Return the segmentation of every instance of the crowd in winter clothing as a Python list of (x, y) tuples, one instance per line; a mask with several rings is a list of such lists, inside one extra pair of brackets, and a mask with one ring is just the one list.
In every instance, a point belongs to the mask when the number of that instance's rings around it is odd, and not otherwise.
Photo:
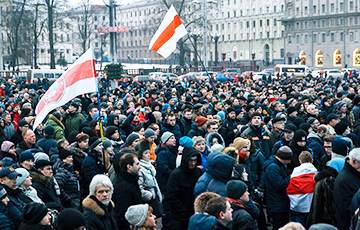
[(303, 78), (260, 79), (256, 81), (220, 82), (209, 83), (196, 81), (172, 82), (123, 82), (113, 89), (106, 80), (99, 81), (99, 99), (97, 93), (82, 95), (49, 113), (43, 122), (37, 127), (33, 127), (35, 118), (34, 109), (48, 86), (40, 83), (18, 85), (10, 81), (3, 80), (2, 86), (4, 94), (0, 99), (0, 200), (0, 229), (8, 230), (39, 229), (94, 229), (103, 230), (156, 229), (157, 221), (161, 221), (162, 228), (166, 230), (207, 229), (298, 229), (359, 229), (360, 187), (360, 80), (355, 76), (347, 79)]

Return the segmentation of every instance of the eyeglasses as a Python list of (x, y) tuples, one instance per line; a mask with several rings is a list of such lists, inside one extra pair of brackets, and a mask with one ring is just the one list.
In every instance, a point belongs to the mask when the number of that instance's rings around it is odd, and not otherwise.
[(332, 146), (324, 146), (324, 148), (332, 148)]

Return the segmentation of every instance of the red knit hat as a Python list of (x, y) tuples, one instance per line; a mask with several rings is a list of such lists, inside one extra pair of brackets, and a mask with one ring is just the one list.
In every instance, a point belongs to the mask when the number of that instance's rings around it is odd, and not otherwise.
[(195, 121), (198, 127), (200, 127), (204, 125), (208, 120), (207, 118), (202, 116), (197, 116), (199, 117), (196, 117)]

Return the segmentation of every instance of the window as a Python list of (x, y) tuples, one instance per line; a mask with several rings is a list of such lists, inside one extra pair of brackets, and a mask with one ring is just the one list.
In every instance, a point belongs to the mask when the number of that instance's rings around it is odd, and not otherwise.
[(269, 12), (269, 7), (267, 5), (266, 10), (266, 12), (269, 13), (270, 11)]
[(300, 36), (298, 35), (296, 35), (296, 43), (299, 44), (300, 42)]
[(308, 7), (306, 5), (304, 8), (304, 14), (307, 15), (308, 13)]
[(355, 2), (351, 1), (349, 3), (349, 10), (352, 11), (354, 10), (354, 3)]
[[(68, 43), (70, 40), (70, 36), (71, 35), (67, 34), (67, 39)], [(96, 35), (97, 35), (97, 34), (96, 33)]]
[(342, 32), (340, 32), (340, 41), (344, 41), (344, 33)]
[(274, 13), (276, 13), (276, 6), (274, 6)]
[(267, 20), (267, 26), (271, 25), (270, 24), (270, 20), (268, 18)]
[(105, 16), (103, 16), (102, 20), (105, 21)]
[(263, 38), (263, 34), (264, 33), (260, 32), (260, 36), (259, 36), (261, 40)]
[(94, 21), (97, 21), (97, 16), (94, 16)]
[(305, 34), (304, 39), (304, 43), (308, 43), (308, 36), (309, 35)]
[(349, 25), (353, 25), (353, 18), (351, 16), (349, 19)]
[(322, 35), (322, 42), (325, 42), (326, 40), (326, 34), (324, 32)]
[(247, 28), (249, 28), (249, 24), (250, 24), (248, 20), (246, 23), (247, 24)]
[(277, 19), (274, 19), (274, 26), (278, 25), (277, 24)]
[(317, 27), (317, 21), (313, 21), (313, 27)]
[(234, 11), (234, 17), (236, 17), (236, 11)]
[(281, 12), (284, 12), (284, 5), (281, 5)]
[(350, 31), (349, 36), (350, 41), (353, 41), (354, 39), (354, 34), (355, 33), (351, 32)]
[(230, 18), (230, 12), (228, 10), (228, 18)]
[(313, 42), (316, 43), (317, 43), (317, 35), (315, 33), (313, 36)]
[(265, 33), (267, 34), (267, 38), (271, 37), (270, 36), (270, 32)]
[(291, 36), (290, 34), (288, 37), (288, 42), (289, 44), (292, 43)]
[(331, 3), (330, 7), (330, 11), (333, 12), (335, 11), (335, 4), (333, 3)]
[(299, 16), (300, 14), (300, 10), (298, 6), (296, 9), (296, 15)]
[(334, 42), (335, 40), (335, 34), (333, 33), (330, 34), (331, 42)]
[(325, 20), (322, 20), (322, 27), (325, 27), (326, 25)]
[(322, 13), (325, 13), (325, 8), (326, 10), (325, 5), (325, 4), (322, 4)]
[(252, 27), (255, 28), (256, 26), (256, 21), (254, 19)]
[(317, 12), (317, 8), (315, 4), (313, 7), (313, 13), (316, 14)]
[(340, 2), (340, 10), (341, 12), (344, 11), (344, 3), (342, 2)]
[(280, 54), (281, 58), (284, 58), (285, 50), (284, 49), (280, 49)]
[(236, 0), (234, 0), (234, 6), (236, 4)]
[(260, 20), (260, 27), (264, 26), (263, 25), (262, 20)]

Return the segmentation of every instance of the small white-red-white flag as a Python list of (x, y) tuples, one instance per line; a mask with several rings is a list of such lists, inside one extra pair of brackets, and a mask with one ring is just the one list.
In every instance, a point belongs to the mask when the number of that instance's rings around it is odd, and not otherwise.
[(34, 131), (37, 126), (41, 123), (48, 113), (54, 109), (59, 107), (65, 104), (77, 96), (83, 94), (97, 91), (97, 85), (94, 52), (92, 47), (75, 61), (72, 66), (63, 73), (50, 87), (38, 103), (35, 110), (36, 116), (33, 127)]
[(176, 48), (177, 41), (187, 34), (185, 27), (182, 23), (179, 16), (176, 11), (173, 5), (172, 5), (166, 14), (164, 19), (155, 34), (152, 38), (150, 42), (149, 49), (157, 52), (161, 55), (166, 59)]

